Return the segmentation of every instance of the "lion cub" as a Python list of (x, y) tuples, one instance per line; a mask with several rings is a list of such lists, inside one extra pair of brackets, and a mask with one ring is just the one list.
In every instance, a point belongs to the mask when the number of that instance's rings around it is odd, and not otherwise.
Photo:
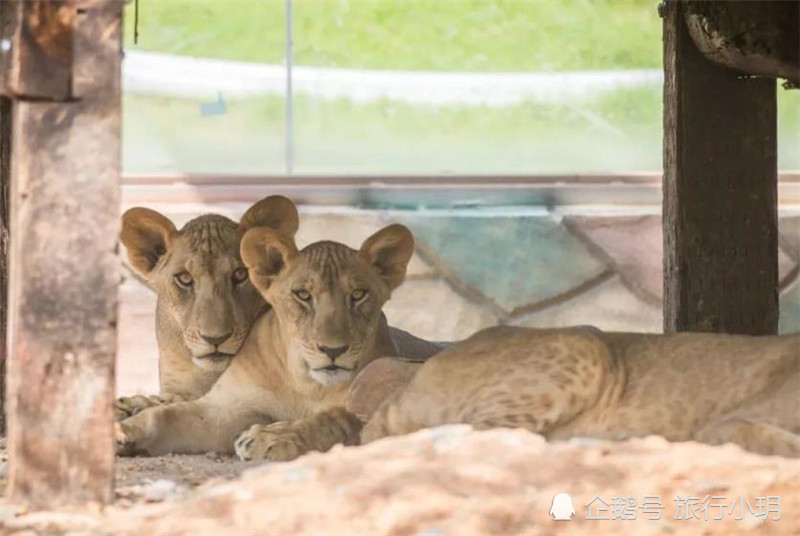
[[(197, 400), (153, 407), (117, 424), (118, 453), (125, 454), (203, 453), (210, 451), (233, 454), (236, 435), (251, 425), (302, 419), (344, 405), (350, 382), (356, 373), (376, 357), (396, 354), (397, 347), (381, 310), (391, 293), (403, 280), (414, 249), (413, 235), (402, 225), (391, 225), (370, 236), (357, 251), (336, 242), (316, 242), (298, 252), (291, 233), (274, 228), (261, 227), (246, 231), (241, 244), (242, 258), (249, 270), (250, 279), (273, 308), (256, 320), (249, 336), (233, 361), (207, 393)], [(325, 433), (320, 442), (334, 444), (354, 435), (360, 427), (360, 421), (337, 409), (322, 413)], [(240, 440), (249, 447), (258, 448), (258, 439), (247, 436)], [(287, 451), (282, 457), (297, 455)], [(257, 435), (258, 427), (249, 431)]]
[(254, 204), (243, 216), (238, 224), (222, 215), (208, 214), (191, 220), (179, 231), (170, 220), (156, 211), (140, 207), (130, 209), (123, 215), (120, 239), (127, 251), (131, 265), (157, 293), (156, 332), (159, 351), (159, 396), (122, 397), (114, 403), (117, 421), (159, 403), (195, 399), (206, 393), (227, 367), (231, 359), (240, 349), (255, 319), (269, 308), (267, 303), (249, 280), (247, 270), (240, 257), (240, 239), (247, 230), (256, 227), (268, 227), (277, 230), (287, 237), (293, 237), (298, 228), (298, 214), (295, 206), (287, 197), (270, 196)]
[[(616, 439), (657, 434), (675, 442), (692, 440), (715, 444), (731, 442), (758, 453), (800, 457), (800, 334), (762, 337), (699, 333), (665, 335), (603, 332), (594, 328), (535, 329), (496, 326), (443, 350), (422, 365), (375, 360), (352, 383), (347, 412), (290, 423), (278, 423), (259, 434), (260, 448), (255, 453), (237, 447), (240, 456), (284, 460), (311, 450), (328, 450), (325, 439), (333, 436), (325, 427), (342, 428), (331, 420), (358, 417), (366, 423), (359, 436), (362, 442), (445, 424), (472, 424), (477, 430), (498, 427), (525, 428), (553, 440), (581, 436)], [(344, 444), (359, 444), (358, 426), (348, 425), (355, 435), (339, 439)]]

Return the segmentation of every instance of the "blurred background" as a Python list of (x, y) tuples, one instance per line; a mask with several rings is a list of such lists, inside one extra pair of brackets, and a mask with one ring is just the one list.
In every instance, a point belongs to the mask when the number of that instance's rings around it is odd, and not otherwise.
[[(409, 225), (419, 241), (409, 278), (385, 309), (392, 323), (425, 337), (451, 341), (498, 323), (539, 326), (587, 323), (607, 329), (661, 331), (661, 219), (662, 115), (661, 24), (655, 0), (418, 1), (414, 0), (305, 1), (229, 0), (138, 0), (138, 44), (134, 44), (135, 4), (127, 5), (124, 71), (124, 208), (142, 204), (161, 211), (180, 223), (205, 212), (220, 212), (235, 218), (260, 197), (281, 192), (302, 203), (300, 243), (334, 238), (354, 247), (379, 227), (395, 220)], [(800, 330), (800, 92), (779, 89), (781, 332)], [(153, 331), (155, 295), (131, 277), (122, 288), (120, 394), (156, 389), (156, 349)]]

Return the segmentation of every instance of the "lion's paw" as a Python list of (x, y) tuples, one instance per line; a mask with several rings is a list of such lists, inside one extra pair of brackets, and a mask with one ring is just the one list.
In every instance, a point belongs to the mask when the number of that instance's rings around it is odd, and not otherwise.
[(114, 412), (116, 421), (120, 421), (135, 415), (148, 408), (167, 403), (167, 400), (159, 396), (155, 395), (148, 396), (144, 395), (133, 395), (135, 396), (117, 398), (114, 403)]
[(277, 422), (267, 425), (254, 425), (239, 435), (235, 442), (235, 451), (239, 458), (245, 461), (261, 459), (272, 461), (291, 461), (305, 453), (301, 437), (290, 422)]
[(134, 453), (134, 446), (135, 444), (131, 435), (131, 431), (128, 426), (121, 422), (116, 422), (114, 425), (114, 434), (116, 446), (116, 452), (118, 456), (132, 456)]

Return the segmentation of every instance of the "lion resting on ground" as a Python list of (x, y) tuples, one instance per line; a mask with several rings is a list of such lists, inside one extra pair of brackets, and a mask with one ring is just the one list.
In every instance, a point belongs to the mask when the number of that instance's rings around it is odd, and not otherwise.
[[(196, 400), (152, 407), (117, 424), (118, 453), (125, 454), (204, 453), (210, 451), (233, 453), (235, 436), (252, 424), (301, 419), (317, 414), (331, 419), (331, 425), (320, 428), (328, 435), (319, 439), (325, 444), (334, 444), (346, 437), (357, 437), (360, 421), (343, 410), (327, 411), (344, 405), (350, 383), (355, 374), (373, 359), (386, 355), (405, 355), (380, 309), (403, 279), (414, 248), (413, 236), (404, 226), (392, 225), (366, 239), (359, 252), (336, 242), (318, 242), (298, 251), (290, 234), (263, 227), (248, 231), (241, 241), (242, 258), (249, 269), (250, 279), (272, 306), (271, 310), (257, 319), (248, 338), (231, 363), (207, 394)], [(411, 345), (422, 359), (439, 350), (439, 346), (412, 338)]]
[[(191, 220), (179, 231), (168, 218), (155, 211), (140, 207), (130, 209), (123, 215), (121, 241), (126, 248), (131, 265), (157, 293), (156, 333), (159, 350), (159, 395), (122, 397), (115, 402), (116, 419), (121, 420), (154, 405), (196, 399), (208, 392), (241, 347), (255, 319), (270, 307), (251, 283), (240, 255), (241, 236), (249, 229), (261, 227), (273, 228), (292, 243), (298, 228), (298, 212), (293, 202), (282, 196), (271, 196), (258, 201), (243, 215), (239, 224), (221, 215), (207, 214)], [(402, 330), (390, 327), (391, 347), (386, 350), (386, 356), (401, 356), (410, 360), (423, 360), (441, 349), (443, 345), (422, 340)]]
[[(588, 327), (543, 330), (509, 327), (490, 328), (450, 347), (420, 365), (381, 360), (373, 361), (353, 383), (346, 412), (340, 408), (299, 421), (252, 427), (237, 440), (237, 454), (244, 459), (288, 460), (311, 450), (326, 450), (332, 446), (324, 441), (334, 437), (347, 446), (445, 424), (465, 423), (480, 429), (499, 427), (525, 428), (553, 440), (581, 436), (616, 439), (657, 434), (673, 441), (695, 440), (712, 444), (735, 443), (748, 450), (769, 455), (800, 456), (800, 335), (758, 337), (692, 333), (666, 335), (607, 333)], [(341, 422), (347, 422), (349, 435), (341, 435)], [(362, 431), (353, 424), (356, 416), (365, 424)]]
[(140, 207), (130, 209), (123, 215), (120, 239), (127, 251), (131, 266), (157, 294), (156, 333), (159, 352), (159, 395), (123, 397), (115, 402), (115, 413), (118, 420), (160, 403), (195, 399), (206, 393), (226, 368), (243, 343), (255, 319), (269, 308), (267, 303), (249, 280), (247, 270), (240, 257), (240, 240), (245, 231), (258, 226), (274, 228), (289, 236), (294, 236), (298, 228), (298, 213), (293, 203), (283, 196), (270, 196), (256, 203), (244, 214), (239, 224), (221, 215), (207, 214), (191, 220), (179, 231), (167, 217), (155, 211)]

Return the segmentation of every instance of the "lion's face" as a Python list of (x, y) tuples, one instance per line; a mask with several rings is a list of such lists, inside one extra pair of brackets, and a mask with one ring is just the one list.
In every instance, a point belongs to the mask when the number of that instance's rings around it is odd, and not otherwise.
[(180, 329), (184, 343), (189, 350), (195, 365), (207, 369), (224, 368), (232, 356), (236, 354), (247, 335), (254, 319), (265, 306), (264, 300), (249, 281), (246, 270), (238, 254), (239, 238), (238, 225), (222, 216), (209, 215), (189, 222), (173, 240), (167, 252), (148, 278), (159, 297), (159, 307)]
[(297, 230), (297, 215), (295, 207), (288, 199), (275, 196), (261, 201), (248, 210), (240, 224), (220, 215), (205, 215), (190, 221), (180, 231), (164, 216), (152, 210), (141, 208), (130, 209), (124, 216), (121, 239), (126, 248), (131, 263), (158, 295), (157, 335), (160, 346), (171, 343), (164, 338), (181, 338), (195, 365), (206, 370), (222, 371), (239, 350), (257, 316), (269, 307), (250, 281), (239, 252), (241, 236), (247, 229), (257, 226), (281, 229), (291, 237)]
[(393, 224), (367, 239), (359, 252), (336, 242), (316, 242), (298, 252), (292, 240), (271, 229), (260, 228), (248, 231), (242, 241), (242, 257), (249, 269), (251, 280), (273, 307), (279, 320), (284, 341), (289, 347), (288, 358), (295, 369), (304, 371), (314, 381), (323, 385), (333, 385), (348, 382), (372, 355), (378, 329), (382, 319), (381, 308), (390, 296), (392, 290), (402, 282), (414, 247), (413, 236), (405, 227)]

